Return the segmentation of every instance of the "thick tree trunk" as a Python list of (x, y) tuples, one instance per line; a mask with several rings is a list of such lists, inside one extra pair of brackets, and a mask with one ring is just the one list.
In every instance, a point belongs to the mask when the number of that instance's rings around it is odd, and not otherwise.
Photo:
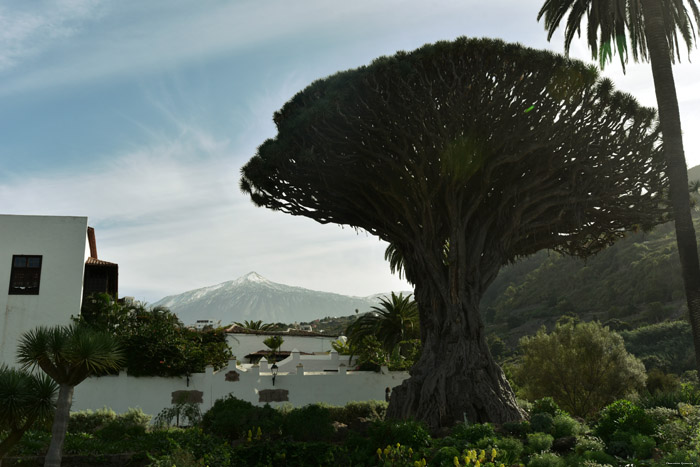
[(487, 346), (478, 307), (480, 294), (460, 284), (453, 288), (462, 291), (455, 294), (441, 292), (417, 283), (416, 296), (421, 315), (421, 335), (423, 346), (421, 357), (411, 371), (411, 377), (393, 390), (387, 413), (388, 418), (402, 419), (411, 418), (424, 422), (431, 428), (450, 426), (466, 418), (469, 422), (491, 422), (498, 423), (524, 419), (525, 413), (517, 405), (513, 392), (502, 371), (492, 358)]
[(66, 384), (60, 384), (56, 409), (52, 426), (52, 435), (49, 448), (45, 458), (44, 467), (60, 467), (62, 456), (62, 449), (66, 434), (70, 415), (70, 409), (72, 405), (72, 399), (74, 390), (74, 386)]
[(700, 373), (700, 266), (696, 236), (690, 209), (687, 169), (684, 153), (679, 109), (672, 67), (671, 54), (665, 33), (661, 3), (655, 0), (642, 0), (644, 15), (646, 39), (653, 75), (661, 128), (670, 185), (670, 197), (673, 211), (678, 249), (695, 351), (696, 367)]

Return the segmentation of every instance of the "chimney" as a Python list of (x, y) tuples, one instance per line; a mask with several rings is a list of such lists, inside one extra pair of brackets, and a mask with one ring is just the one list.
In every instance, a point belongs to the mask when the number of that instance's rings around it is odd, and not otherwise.
[(97, 259), (98, 257), (96, 244), (96, 240), (94, 228), (88, 226), (87, 230), (87, 234), (90, 251), (90, 257)]

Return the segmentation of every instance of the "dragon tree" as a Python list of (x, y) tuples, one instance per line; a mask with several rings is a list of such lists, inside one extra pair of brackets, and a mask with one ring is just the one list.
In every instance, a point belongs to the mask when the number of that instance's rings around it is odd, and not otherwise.
[(517, 406), (511, 387), (488, 351), (479, 310), (480, 299), (503, 265), (545, 248), (581, 257), (591, 256), (632, 230), (647, 229), (668, 218), (664, 198), (667, 182), (655, 110), (638, 105), (631, 96), (614, 91), (611, 81), (599, 78), (596, 69), (558, 55), (496, 40), (462, 38), (375, 60), (372, 64), (318, 80), (292, 98), (273, 118), (279, 134), (261, 144), (257, 153), (242, 169), (241, 188), (257, 205), (327, 223), (350, 225), (390, 242), (402, 257), (406, 276), (415, 286), (415, 298), (419, 307), (422, 354), (405, 383), (393, 390), (387, 416), (395, 418), (415, 417), (433, 427), (450, 425), (466, 416), (472, 422), (502, 422), (521, 419), (525, 413)]

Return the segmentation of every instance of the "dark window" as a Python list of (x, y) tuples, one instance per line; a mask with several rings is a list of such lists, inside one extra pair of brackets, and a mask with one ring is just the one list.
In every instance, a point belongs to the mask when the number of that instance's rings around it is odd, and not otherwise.
[(13, 255), (12, 266), (10, 279), (9, 294), (14, 294), (39, 295), (40, 278), (41, 272), (42, 256)]

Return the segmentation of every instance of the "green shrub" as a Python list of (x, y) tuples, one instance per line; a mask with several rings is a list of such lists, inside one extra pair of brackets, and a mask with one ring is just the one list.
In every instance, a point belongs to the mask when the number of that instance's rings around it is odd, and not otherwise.
[(115, 411), (109, 408), (106, 407), (93, 411), (89, 409), (84, 411), (71, 412), (68, 427), (68, 432), (77, 433), (95, 433), (98, 429), (103, 427), (112, 421), (116, 419), (117, 415)]
[(89, 410), (72, 413), (70, 416), (68, 431), (72, 433), (82, 433), (93, 434), (102, 439), (109, 440), (118, 440), (124, 438), (134, 438), (143, 435), (148, 427), (151, 417), (143, 412), (140, 408), (131, 408), (122, 414), (116, 414), (112, 409), (104, 408), (93, 412)]
[(673, 451), (682, 448), (691, 448), (693, 439), (698, 433), (698, 427), (683, 420), (674, 420), (669, 422), (659, 425), (657, 429), (657, 435), (661, 449), (665, 451)]
[[(218, 437), (206, 433), (199, 428), (190, 428), (186, 429), (176, 429), (167, 431), (167, 439), (170, 445), (180, 448), (187, 452), (191, 453), (198, 463), (197, 465), (207, 465), (221, 467), (225, 467), (231, 465), (231, 460), (232, 452), (227, 442)], [(175, 465), (180, 466), (177, 462)]]
[(529, 467), (566, 467), (563, 459), (557, 455), (552, 453), (541, 453), (532, 456), (529, 461), (527, 465)]
[(635, 458), (647, 458), (651, 457), (652, 450), (657, 445), (654, 439), (648, 436), (627, 431), (617, 430), (610, 441), (606, 442), (606, 452), (617, 457), (630, 459)]
[(532, 407), (529, 413), (533, 414), (547, 413), (553, 417), (560, 413), (561, 411), (560, 407), (556, 403), (552, 397), (543, 397), (533, 402)]
[(679, 415), (677, 410), (665, 407), (654, 407), (645, 409), (646, 414), (650, 416), (654, 424), (658, 426), (671, 421), (678, 418)]
[(614, 466), (618, 465), (617, 459), (613, 456), (603, 451), (592, 450), (583, 452), (581, 456), (586, 460), (594, 462), (599, 465), (607, 465)]
[(368, 429), (368, 438), (367, 442), (376, 450), (377, 447), (382, 447), (399, 443), (403, 446), (411, 447), (414, 451), (430, 446), (431, 437), (423, 424), (419, 422), (411, 420), (386, 420), (374, 422)]
[(529, 421), (525, 420), (520, 422), (508, 422), (504, 423), (501, 427), (504, 432), (521, 438), (524, 438), (526, 434), (533, 432), (531, 425)]
[(591, 451), (604, 452), (605, 446), (602, 440), (596, 437), (587, 435), (577, 437), (577, 440), (575, 448), (575, 452), (580, 455), (587, 451)]
[(499, 462), (505, 465), (512, 465), (518, 461), (524, 450), (523, 443), (519, 440), (512, 438), (503, 438), (498, 440), (497, 446)]
[(584, 428), (575, 420), (567, 414), (562, 413), (555, 416), (552, 421), (551, 433), (555, 439), (568, 436), (577, 436)]
[(430, 460), (430, 466), (441, 466), (450, 467), (454, 466), (454, 457), (461, 458), (461, 454), (459, 450), (452, 446), (447, 446), (439, 449)]
[(282, 431), (284, 435), (289, 436), (298, 441), (328, 441), (332, 438), (334, 431), (330, 414), (328, 409), (317, 404), (313, 404), (294, 409), (285, 415), (282, 424)]
[(473, 444), (483, 438), (496, 436), (493, 426), (489, 423), (479, 424), (473, 424), (469, 425), (460, 423), (455, 426), (452, 430), (452, 436), (456, 438)]
[(374, 401), (348, 402), (344, 407), (329, 407), (331, 416), (334, 420), (348, 425), (360, 418), (371, 420), (383, 420), (387, 409), (388, 403), (383, 401), (372, 400)]
[(585, 417), (593, 415), (607, 404), (643, 386), (646, 376), (643, 364), (627, 351), (621, 336), (596, 322), (580, 322), (560, 320), (553, 331), (549, 334), (544, 327), (533, 336), (525, 336), (519, 341), (522, 352), (521, 364), (517, 368), (514, 376), (521, 389), (521, 394), (531, 399), (549, 396), (571, 415)]
[(670, 465), (700, 465), (700, 456), (697, 451), (680, 450), (680, 449), (667, 454), (652, 465), (660, 467), (666, 467)]
[(533, 431), (536, 432), (549, 433), (552, 431), (553, 421), (553, 416), (545, 411), (540, 413), (536, 413), (531, 416), (530, 423)]
[(279, 434), (282, 422), (282, 416), (279, 412), (267, 405), (259, 407), (230, 395), (225, 398), (217, 400), (209, 411), (202, 416), (202, 428), (206, 432), (232, 440), (244, 438), (249, 429), (260, 427), (266, 437), (275, 436)]
[(531, 452), (537, 453), (547, 451), (552, 447), (553, 441), (554, 439), (551, 435), (543, 433), (532, 433), (527, 435), (527, 443), (529, 448)]
[(347, 465), (346, 461), (348, 454), (346, 447), (327, 443), (270, 442), (262, 442), (242, 445), (233, 450), (230, 466), (277, 466), (296, 467), (342, 465)]
[(613, 440), (617, 431), (624, 432), (637, 433), (645, 435), (653, 435), (655, 430), (654, 420), (642, 408), (627, 400), (618, 400), (604, 408), (601, 412), (595, 432), (606, 444)]

